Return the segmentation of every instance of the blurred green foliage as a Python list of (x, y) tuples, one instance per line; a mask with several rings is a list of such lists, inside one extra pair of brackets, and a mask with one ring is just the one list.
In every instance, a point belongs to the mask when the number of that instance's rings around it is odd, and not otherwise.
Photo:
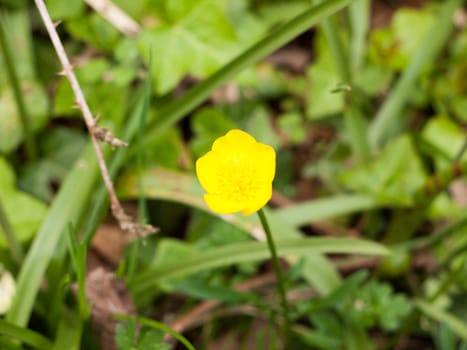
[[(147, 198), (148, 219), (162, 231), (156, 236), (146, 237), (143, 244), (126, 247), (118, 271), (137, 298), (138, 314), (166, 319), (181, 317), (204, 301), (216, 301), (212, 321), (201, 320), (188, 335), (200, 349), (228, 334), (236, 339), (235, 348), (248, 348), (249, 328), (258, 329), (257, 346), (277, 348), (278, 331), (268, 335), (279, 312), (268, 277), (272, 266), (265, 260), (212, 268), (155, 282), (140, 280), (161, 266), (175, 266), (191, 257), (202, 260), (204, 253), (257, 239), (262, 233), (256, 217), (218, 216), (205, 212), (201, 190), (194, 178), (194, 161), (210, 149), (213, 141), (231, 129), (240, 127), (276, 149), (278, 157), (272, 207), (268, 212), (273, 232), (280, 238), (325, 235), (360, 238), (387, 244), (393, 253), (381, 261), (352, 254), (289, 256), (287, 285), (292, 305), (293, 349), (358, 349), (393, 348), (414, 337), (425, 349), (466, 350), (467, 251), (465, 201), (467, 94), (467, 30), (465, 24), (442, 14), (452, 8), (463, 14), (462, 0), (428, 1), (417, 7), (395, 7), (384, 27), (375, 20), (381, 1), (353, 0), (329, 21), (326, 13), (319, 13), (317, 25), (259, 62), (250, 64), (232, 79), (223, 81), (222, 71), (233, 59), (248, 61), (249, 48), (261, 40), (274, 42), (278, 27), (307, 12), (310, 1), (250, 0), (157, 0), (112, 1), (138, 24), (138, 34), (124, 34), (81, 0), (46, 0), (52, 19), (64, 21), (58, 28), (91, 111), (115, 136), (136, 134), (129, 126), (135, 115), (148, 122), (138, 126), (142, 131), (125, 150), (113, 151), (103, 144), (109, 165), (115, 163), (115, 183), (119, 194), (136, 210), (133, 200)], [(26, 134), (6, 68), (4, 52), (0, 52), (0, 200), (18, 241), (29, 252), (23, 265), (15, 266), (4, 237), (4, 223), (0, 223), (0, 262), (12, 270), (23, 296), (29, 296), (25, 266), (42, 265), (33, 259), (40, 259), (48, 268), (40, 290), (32, 288), (34, 306), (19, 301), (5, 322), (27, 325), (59, 345), (68, 333), (72, 348), (99, 349), (88, 337), (90, 320), (80, 319), (78, 303), (74, 300), (72, 266), (61, 231), (72, 221), (79, 239), (85, 227), (99, 227), (105, 212), (89, 214), (98, 203), (102, 182), (92, 185), (97, 168), (83, 152), (89, 143), (67, 78), (55, 75), (61, 68), (32, 2), (0, 0), (0, 25), (5, 30), (39, 158), (31, 161), (25, 153)], [(169, 349), (163, 330), (130, 320), (115, 327), (115, 342), (120, 350)], [(371, 143), (371, 129), (379, 113), (394, 96), (399, 110), (389, 120), (379, 141)], [(200, 93), (200, 83), (215, 91), (207, 100), (184, 109), (179, 103)], [(427, 61), (412, 72), (413, 86), (403, 80), (415, 58), (426, 53)], [(0, 347), (13, 348), (8, 328), (0, 322)], [(451, 34), (442, 43), (426, 36), (438, 28)], [(365, 158), (355, 152), (355, 134), (369, 151)], [(182, 120), (165, 117), (179, 108), (186, 111)], [(71, 197), (63, 200), (63, 185), (70, 177), (78, 182), (66, 185)], [(51, 230), (49, 242), (44, 234), (36, 241), (37, 231)], [(67, 323), (66, 312), (70, 312), (79, 326)], [(20, 340), (32, 336), (18, 327)], [(402, 79), (404, 94), (394, 94)], [(323, 6), (339, 2), (344, 6), (344, 0), (327, 0)], [(86, 178), (78, 173), (85, 168), (91, 175)], [(349, 253), (359, 244), (357, 240), (347, 248)], [(71, 191), (83, 185), (82, 194)], [(127, 273), (134, 266), (135, 279)], [(59, 197), (61, 208), (53, 207)]]

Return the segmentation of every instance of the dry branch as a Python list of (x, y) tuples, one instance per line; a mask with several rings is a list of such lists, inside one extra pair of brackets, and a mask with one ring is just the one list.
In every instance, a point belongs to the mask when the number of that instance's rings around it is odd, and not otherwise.
[[(98, 141), (98, 135), (113, 146), (126, 146), (126, 143), (113, 137), (110, 132), (97, 126), (94, 118), (89, 108), (64, 48), (43, 0), (35, 0), (35, 3), (41, 16), (57, 55), (62, 65), (63, 70), (60, 74), (66, 76), (70, 83), (76, 99), (76, 105), (81, 111), (90, 135), (91, 139), (98, 161), (102, 177), (108, 193), (110, 201), (112, 213), (118, 221), (121, 228), (135, 236), (143, 237), (149, 234), (156, 232), (155, 228), (149, 225), (138, 224), (128, 215), (124, 211), (115, 193), (114, 187), (106, 165), (102, 150)], [(101, 137), (103, 133), (106, 137)]]

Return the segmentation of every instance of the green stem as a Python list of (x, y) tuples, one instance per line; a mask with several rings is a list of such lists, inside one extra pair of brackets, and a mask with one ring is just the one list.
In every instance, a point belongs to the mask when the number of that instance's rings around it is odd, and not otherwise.
[(352, 0), (328, 0), (321, 4), (311, 8), (276, 30), (240, 55), (204, 81), (191, 89), (184, 95), (180, 98), (170, 102), (159, 109), (157, 118), (152, 121), (149, 126), (144, 139), (145, 144), (174, 124), (191, 111), (207, 99), (211, 93), (244, 69), (250, 66), (282, 46), (298, 35), (307, 30), (324, 18), (338, 11), (347, 5)]
[(5, 32), (4, 23), (0, 22), (0, 47), (3, 53), (5, 66), (14, 94), (22, 125), (25, 139), (26, 152), (30, 160), (35, 160), (37, 156), (36, 151), (34, 136), (31, 129), (30, 119), (26, 109), (21, 90), (17, 74), (14, 65), (10, 46), (9, 46)]
[[(359, 162), (364, 162), (370, 158), (370, 149), (367, 137), (366, 125), (361, 112), (361, 106), (349, 95), (356, 93), (352, 91), (348, 92), (342, 91), (346, 94), (345, 101), (344, 120), (348, 134), (353, 153)], [(346, 85), (352, 86), (352, 75), (351, 58), (349, 58), (349, 53), (343, 42), (334, 18), (327, 18), (322, 21), (322, 28), (328, 44), (330, 53), (332, 57), (341, 80)]]
[(0, 202), (0, 226), (2, 227), (6, 240), (8, 243), (8, 247), (10, 250), (11, 255), (13, 259), (16, 263), (20, 264), (24, 256), (23, 251), (21, 245), (17, 239), (14, 231), (9, 221), (5, 211), (1, 199)]
[(271, 254), (271, 258), (275, 272), (276, 277), (277, 281), (277, 286), (281, 301), (285, 323), (284, 322), (285, 347), (290, 333), (290, 322), (288, 302), (287, 303), (286, 294), (284, 280), (281, 269), (280, 264), (275, 245), (274, 240), (270, 228), (263, 210), (261, 208), (258, 212), (259, 217), (265, 233), (266, 235), (268, 247)]
[[(362, 114), (361, 109), (354, 103), (350, 103), (346, 101), (347, 107), (344, 113), (344, 118), (346, 129), (349, 135), (350, 143), (352, 148), (352, 152), (356, 158), (359, 163), (363, 163), (370, 159), (370, 149), (367, 137), (367, 127)], [(352, 91), (347, 93), (352, 95)], [(350, 99), (347, 96), (346, 100)]]

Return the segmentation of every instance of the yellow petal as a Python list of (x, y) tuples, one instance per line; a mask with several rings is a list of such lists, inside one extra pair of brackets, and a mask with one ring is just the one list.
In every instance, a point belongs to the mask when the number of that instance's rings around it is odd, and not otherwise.
[(250, 156), (254, 161), (256, 172), (256, 177), (262, 181), (272, 182), (275, 176), (276, 166), (276, 155), (275, 151), (271, 146), (260, 143), (256, 143), (254, 148), (250, 152)]
[(257, 194), (242, 210), (243, 215), (249, 215), (256, 212), (260, 209), (264, 207), (271, 198), (272, 196), (272, 185), (271, 182), (268, 186), (264, 186), (261, 190), (257, 192)]
[(214, 212), (225, 214), (241, 211), (246, 215), (256, 212), (268, 202), (272, 195), (272, 182), (275, 176), (276, 156), (274, 149), (269, 146), (258, 142), (251, 136), (245, 132), (236, 129), (230, 131), (225, 135), (219, 138), (213, 143), (212, 150), (197, 160), (196, 165), (196, 172), (202, 187), (206, 190), (205, 201)]
[(242, 154), (244, 149), (247, 149), (257, 142), (252, 136), (245, 132), (237, 129), (229, 131), (225, 136), (219, 138), (213, 143), (212, 150), (216, 152), (220, 152), (226, 154), (234, 153), (238, 153)]
[(217, 176), (220, 167), (223, 161), (222, 156), (214, 152), (210, 151), (196, 161), (196, 174), (201, 185), (207, 192), (219, 192), (219, 180)]
[(208, 194), (204, 194), (204, 199), (206, 203), (212, 211), (221, 214), (229, 214), (238, 212), (242, 210), (242, 203), (233, 201), (221, 195)]

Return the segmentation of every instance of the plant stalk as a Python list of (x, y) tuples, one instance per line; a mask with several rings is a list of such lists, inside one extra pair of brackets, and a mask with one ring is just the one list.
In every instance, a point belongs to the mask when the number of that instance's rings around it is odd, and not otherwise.
[(287, 346), (288, 340), (290, 333), (290, 324), (289, 309), (287, 300), (283, 275), (281, 270), (280, 263), (272, 234), (270, 228), (263, 210), (261, 208), (258, 212), (259, 217), (265, 233), (266, 235), (268, 247), (271, 254), (271, 258), (273, 265), (277, 281), (277, 288), (279, 293), (281, 304), (283, 310), (284, 322), (284, 327), (283, 329), (285, 337), (285, 349)]

